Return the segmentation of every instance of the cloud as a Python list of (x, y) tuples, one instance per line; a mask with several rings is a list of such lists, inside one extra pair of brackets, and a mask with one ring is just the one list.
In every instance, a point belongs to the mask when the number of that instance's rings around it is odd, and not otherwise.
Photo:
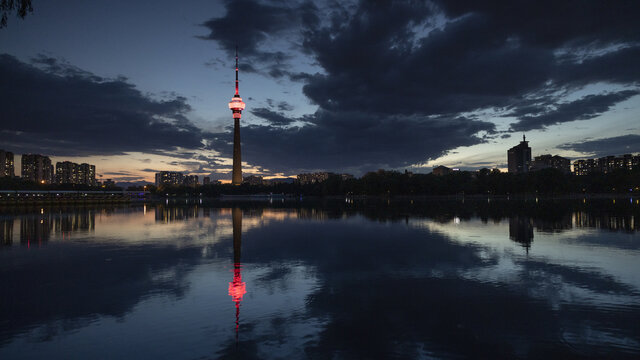
[(447, 17), (456, 18), (472, 13), (485, 15), (491, 22), (491, 30), (497, 30), (501, 33), (515, 35), (521, 38), (523, 42), (536, 46), (551, 48), (557, 48), (563, 46), (578, 46), (586, 44), (607, 44), (615, 42), (632, 42), (637, 41), (637, 35), (640, 31), (640, 25), (637, 21), (637, 16), (640, 11), (640, 3), (632, 1), (624, 1), (613, 6), (606, 0), (588, 2), (577, 6), (569, 2), (559, 2), (551, 0), (533, 1), (520, 1), (512, 6), (499, 2), (482, 2), (471, 0), (436, 0), (437, 4), (445, 13)]
[(518, 122), (511, 124), (512, 131), (523, 131), (543, 128), (550, 125), (577, 120), (587, 120), (596, 117), (609, 110), (613, 105), (639, 94), (639, 90), (627, 90), (618, 92), (593, 95), (588, 95), (580, 99), (570, 102), (559, 104), (555, 109), (545, 111), (540, 108), (532, 109), (528, 111), (540, 111), (534, 115), (527, 115), (520, 117)]
[[(495, 127), (492, 123), (467, 119), (462, 117), (429, 119), (417, 116), (392, 116), (370, 118), (368, 113), (359, 112), (337, 113), (321, 110), (304, 119), (311, 125), (290, 127), (254, 125), (243, 127), (241, 131), (243, 142), (243, 160), (263, 166), (270, 169), (288, 169), (294, 172), (305, 170), (326, 169), (337, 171), (346, 169), (358, 173), (383, 167), (404, 167), (443, 155), (451, 148), (459, 146), (469, 146), (483, 142), (483, 139), (475, 135), (479, 132), (493, 132)], [(230, 156), (231, 147), (215, 146), (223, 150), (223, 155)], [(230, 141), (218, 138), (217, 141)]]
[(126, 171), (116, 171), (114, 172), (104, 172), (101, 174), (106, 175), (119, 175), (128, 176), (132, 175), (130, 172)]
[(111, 155), (135, 152), (171, 151), (180, 148), (196, 149), (201, 147), (202, 131), (192, 124), (186, 117), (191, 108), (183, 97), (175, 97), (165, 100), (154, 100), (145, 95), (124, 79), (105, 79), (52, 58), (39, 57), (34, 60), (34, 65), (24, 63), (9, 55), (0, 55), (0, 77), (7, 86), (0, 87), (0, 106), (3, 110), (0, 125), (4, 146), (19, 152), (39, 152), (58, 156)]
[[(282, 128), (299, 120), (281, 113), (285, 108), (273, 109), (277, 99), (271, 99), (268, 108), (256, 108), (252, 114), (268, 121), (268, 125), (254, 125), (242, 129), (244, 159), (275, 169), (401, 167), (435, 158), (456, 148), (488, 141), (496, 134), (493, 123), (479, 121), (469, 114), (478, 111), (517, 118), (510, 131), (538, 129), (574, 120), (586, 120), (604, 114), (617, 104), (637, 94), (640, 81), (640, 69), (634, 65), (640, 61), (639, 32), (640, 3), (624, 3), (622, 12), (606, 2), (594, 1), (577, 9), (564, 3), (524, 1), (514, 8), (473, 1), (387, 2), (308, 3), (304, 2), (272, 3), (244, 0), (227, 2), (227, 14), (204, 24), (212, 31), (207, 39), (216, 41), (230, 53), (235, 46), (230, 39), (243, 38), (243, 53), (248, 54), (255, 68), (269, 69), (262, 75), (304, 82), (303, 93), (319, 110), (304, 117), (305, 126)], [(318, 72), (300, 71), (292, 59), (311, 59)], [(237, 21), (246, 9), (256, 10), (248, 18)], [(277, 39), (287, 39), (288, 47), (272, 45)], [(576, 100), (566, 100), (570, 94), (583, 94)], [(579, 92), (589, 86), (597, 86), (590, 92)], [(298, 19), (304, 11), (308, 20)]]
[[(522, 95), (538, 92), (552, 81), (557, 87), (583, 79), (621, 82), (638, 81), (640, 73), (636, 66), (602, 66), (622, 63), (632, 65), (639, 58), (636, 35), (640, 30), (632, 14), (640, 14), (639, 5), (625, 4), (627, 13), (621, 14), (605, 2), (593, 2), (579, 9), (551, 2), (546, 5), (535, 2), (521, 3), (519, 11), (505, 11), (505, 7), (461, 1), (455, 2), (436, 2), (436, 5), (395, 2), (380, 3), (360, 2), (354, 11), (334, 11), (324, 15), (324, 9), (310, 7), (304, 9), (317, 20), (308, 22), (292, 20), (288, 15), (297, 14), (298, 8), (284, 5), (277, 8), (254, 1), (238, 1), (227, 4), (227, 14), (206, 24), (214, 30), (208, 38), (219, 42), (230, 51), (232, 34), (242, 34), (251, 39), (243, 45), (248, 53), (255, 53), (268, 43), (267, 31), (290, 31), (294, 27), (300, 27), (297, 40), (302, 42), (303, 52), (312, 56), (324, 73), (307, 76), (304, 92), (313, 101), (326, 109), (336, 110), (355, 107), (390, 113), (455, 113), (479, 108), (510, 105)], [(597, 53), (613, 43), (631, 43), (627, 47), (595, 56), (584, 62), (566, 61), (557, 55), (558, 50), (579, 49)], [(240, 8), (254, 9), (259, 10), (250, 21), (236, 22)], [(284, 66), (272, 72), (276, 78), (289, 70)], [(431, 29), (425, 37), (418, 29), (425, 27)]]
[(292, 105), (285, 101), (280, 101), (277, 106), (278, 110), (283, 111), (291, 111), (295, 108)]
[(273, 111), (266, 108), (256, 108), (250, 111), (253, 115), (265, 120), (269, 122), (271, 125), (282, 126), (291, 124), (295, 119), (288, 118), (282, 114)]
[[(473, 113), (489, 114), (485, 118), (516, 117), (510, 131), (541, 129), (570, 121), (591, 119), (609, 112), (615, 105), (637, 95), (640, 82), (640, 22), (640, 2), (627, 2), (613, 6), (603, 1), (591, 1), (578, 8), (560, 2), (524, 1), (514, 7), (474, 1), (394, 2), (335, 2), (231, 0), (225, 2), (226, 13), (202, 23), (209, 33), (200, 38), (215, 42), (230, 55), (237, 45), (242, 58), (241, 69), (269, 77), (281, 84), (294, 81), (315, 109), (304, 115), (288, 113), (294, 106), (270, 93), (265, 107), (250, 107), (250, 114), (267, 122), (241, 127), (243, 159), (251, 165), (289, 174), (308, 170), (363, 171), (383, 167), (402, 168), (432, 160), (459, 147), (470, 146), (510, 135), (497, 132), (495, 123), (482, 120)], [(204, 132), (189, 121), (190, 105), (180, 95), (159, 101), (142, 94), (126, 78), (106, 79), (48, 56), (36, 57), (32, 66), (5, 55), (0, 61), (0, 73), (5, 83), (18, 84), (16, 88), (0, 87), (0, 105), (9, 110), (2, 120), (2, 138), (18, 152), (35, 150), (58, 155), (117, 154), (131, 151), (179, 157), (189, 161), (210, 150), (230, 158), (232, 137), (230, 127), (219, 133)], [(215, 156), (202, 161), (216, 168)], [(209, 65), (220, 66), (225, 62), (214, 59)]]
[(566, 150), (571, 150), (587, 154), (589, 154), (594, 157), (600, 157), (612, 155), (619, 155), (633, 153), (637, 153), (640, 149), (640, 134), (629, 134), (627, 135), (597, 139), (586, 141), (559, 145), (558, 148)]
[(297, 33), (300, 26), (312, 26), (318, 23), (317, 9), (312, 2), (294, 3), (266, 3), (249, 0), (227, 0), (225, 5), (227, 12), (225, 16), (211, 19), (202, 24), (211, 32), (207, 35), (200, 38), (218, 42), (230, 56), (237, 48), (242, 57), (244, 69), (253, 72), (259, 72), (255, 64), (269, 65), (265, 72), (270, 72), (277, 77), (285, 75), (274, 66), (286, 64), (290, 57), (290, 52), (267, 45), (271, 42), (276, 42), (287, 37), (288, 33)]

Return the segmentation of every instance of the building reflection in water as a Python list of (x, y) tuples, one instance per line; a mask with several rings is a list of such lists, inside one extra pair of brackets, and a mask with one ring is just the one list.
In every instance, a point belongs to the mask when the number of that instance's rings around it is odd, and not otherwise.
[(194, 218), (198, 218), (199, 214), (199, 208), (197, 205), (193, 206), (165, 205), (158, 205), (155, 209), (155, 218), (156, 222), (169, 223), (178, 222), (188, 220)]
[(531, 217), (515, 215), (509, 218), (509, 238), (514, 241), (520, 244), (525, 248), (528, 253), (534, 238), (533, 229), (533, 220)]
[(30, 247), (33, 245), (39, 245), (50, 240), (53, 233), (61, 235), (62, 239), (69, 238), (73, 232), (91, 231), (95, 231), (95, 211), (90, 209), (81, 211), (53, 213), (44, 209), (40, 209), (39, 211), (28, 214), (23, 214), (16, 218), (14, 217), (0, 218), (0, 245), (10, 245), (13, 243), (14, 231), (14, 223), (19, 221), (19, 231), (18, 236), (21, 244)]
[(229, 283), (228, 294), (232, 297), (232, 301), (235, 302), (236, 312), (235, 330), (236, 334), (236, 343), (238, 340), (239, 332), (239, 326), (240, 304), (244, 295), (246, 292), (246, 283), (242, 281), (241, 266), (241, 248), (242, 226), (242, 210), (239, 208), (233, 208), (232, 213), (233, 241), (233, 255), (234, 259), (233, 276), (233, 281)]
[(540, 232), (553, 233), (561, 232), (573, 229), (572, 220), (572, 213), (567, 213), (560, 216), (549, 219), (533, 218), (533, 223), (536, 231)]
[(48, 214), (43, 214), (39, 216), (25, 216), (20, 219), (20, 243), (29, 247), (33, 244), (41, 245), (40, 244), (49, 240), (53, 227), (51, 216)]
[(81, 231), (95, 231), (95, 212), (89, 209), (89, 211), (59, 214), (53, 217), (53, 227), (55, 232), (66, 233)]
[(0, 245), (11, 245), (13, 241), (13, 232), (14, 218), (9, 218), (7, 219), (0, 219)]
[(634, 232), (638, 230), (636, 224), (634, 215), (622, 215), (600, 214), (593, 214), (583, 211), (573, 213), (573, 220), (576, 226), (576, 227), (591, 228), (606, 229), (614, 231), (619, 231)]

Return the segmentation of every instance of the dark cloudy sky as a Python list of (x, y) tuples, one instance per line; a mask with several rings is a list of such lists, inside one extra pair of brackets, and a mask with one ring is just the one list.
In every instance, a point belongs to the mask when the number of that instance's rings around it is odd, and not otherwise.
[(220, 1), (33, 1), (34, 13), (21, 20), (10, 16), (8, 26), (0, 31), (0, 147), (19, 154), (33, 152), (49, 155), (55, 160), (67, 159), (97, 164), (99, 175), (124, 181), (151, 180), (156, 170), (174, 170), (229, 179), (232, 117), (226, 105), (233, 94), (233, 52), (237, 44), (241, 59), (240, 92), (247, 105), (242, 122), (244, 172), (283, 176), (320, 169), (357, 174), (381, 168), (427, 172), (437, 164), (465, 168), (504, 167), (507, 149), (519, 142), (525, 132), (535, 155), (550, 153), (576, 158), (640, 152), (640, 1), (340, 1), (268, 1), (246, 0)]

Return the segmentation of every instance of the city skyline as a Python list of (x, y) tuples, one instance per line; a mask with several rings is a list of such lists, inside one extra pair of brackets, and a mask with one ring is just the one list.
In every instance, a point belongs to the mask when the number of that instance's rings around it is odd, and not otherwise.
[(475, 2), (440, 2), (377, 4), (244, 1), (220, 2), (193, 1), (192, 6), (177, 9), (174, 4), (162, 0), (151, 9), (143, 4), (101, 2), (53, 4), (34, 3), (34, 12), (22, 20), (12, 16), (0, 33), (0, 75), (12, 86), (1, 86), (3, 148), (14, 153), (16, 176), (20, 167), (20, 154), (35, 153), (50, 156), (52, 164), (63, 160), (95, 164), (103, 177), (125, 182), (152, 181), (156, 172), (166, 170), (230, 180), (232, 163), (232, 132), (226, 104), (236, 43), (243, 58), (243, 93), (250, 104), (243, 119), (243, 170), (248, 175), (284, 177), (319, 171), (359, 174), (381, 168), (427, 172), (438, 164), (467, 170), (496, 166), (506, 170), (506, 152), (524, 132), (533, 145), (532, 156), (554, 153), (573, 160), (640, 152), (638, 69), (639, 5), (633, 2), (607, 3), (594, 1), (575, 9), (566, 3), (524, 2), (510, 12)]

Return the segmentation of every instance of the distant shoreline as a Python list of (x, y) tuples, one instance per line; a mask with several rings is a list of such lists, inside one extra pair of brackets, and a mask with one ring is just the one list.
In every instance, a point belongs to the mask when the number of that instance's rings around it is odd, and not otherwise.
[(229, 195), (223, 194), (218, 196), (180, 195), (163, 196), (141, 192), (125, 191), (58, 191), (0, 190), (0, 205), (40, 205), (107, 204), (150, 203), (170, 203), (187, 201), (188, 203), (201, 202), (296, 202), (334, 200), (348, 200), (353, 201), (372, 200), (377, 201), (382, 200), (405, 201), (454, 200), (458, 201), (467, 200), (524, 200), (539, 199), (546, 200), (555, 199), (559, 200), (594, 199), (615, 199), (640, 197), (637, 193), (595, 193), (551, 194), (515, 194), (511, 195), (495, 194), (414, 195), (311, 195), (307, 196), (296, 194), (239, 194)]

